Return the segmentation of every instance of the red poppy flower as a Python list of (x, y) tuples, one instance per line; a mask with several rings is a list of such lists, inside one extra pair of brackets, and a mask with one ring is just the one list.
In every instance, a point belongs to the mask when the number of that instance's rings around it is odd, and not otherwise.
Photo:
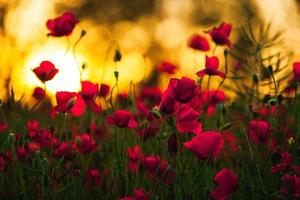
[(54, 78), (54, 77), (58, 72), (59, 70), (55, 68), (54, 64), (49, 61), (42, 61), (39, 66), (33, 69), (33, 71), (35, 74), (43, 83), (50, 80)]
[(278, 149), (275, 153), (274, 151), (272, 158), (274, 157), (278, 158), (276, 159), (278, 160), (272, 159), (273, 162), (277, 162), (277, 164), (273, 165), (271, 168), (271, 173), (275, 173), (282, 172), (289, 170), (296, 172), (300, 171), (300, 169), (299, 167), (292, 164), (292, 161), (293, 159), (291, 154), (281, 149)]
[(40, 87), (36, 87), (33, 92), (32, 96), (37, 100), (41, 100), (40, 101), (44, 99), (46, 97), (46, 93), (44, 89)]
[(176, 126), (177, 130), (181, 133), (191, 133), (198, 134), (202, 132), (202, 126), (200, 122), (198, 121), (199, 113), (195, 111), (192, 107), (188, 106), (189, 105), (182, 104), (179, 109), (177, 115), (176, 122)]
[(209, 43), (208, 42), (206, 38), (201, 36), (202, 35), (196, 34), (194, 34), (189, 38), (188, 43), (188, 47), (189, 47), (196, 50), (205, 51), (209, 51), (210, 49)]
[(209, 116), (213, 115), (215, 113), (216, 107), (218, 103), (224, 103), (226, 100), (227, 99), (225, 94), (223, 90), (211, 90), (208, 92), (204, 90), (199, 92), (198, 92), (190, 103), (190, 104), (196, 111), (201, 112), (206, 104), (207, 106), (206, 111)]
[(224, 132), (223, 131), (223, 135), (225, 143), (225, 147), (224, 151), (227, 155), (231, 155), (231, 154), (239, 151), (239, 148), (237, 144), (236, 137), (230, 132), (226, 132), (228, 131)]
[(51, 145), (52, 143), (53, 136), (52, 135), (50, 131), (48, 130), (42, 129), (44, 130), (41, 130), (37, 140), (39, 143), (41, 147), (47, 147)]
[(36, 138), (38, 134), (39, 130), (39, 122), (36, 120), (31, 120), (27, 122), (27, 126), (26, 126), (28, 133), (28, 137), (31, 138)]
[(177, 69), (179, 68), (174, 64), (168, 61), (166, 61), (162, 62), (158, 67), (158, 69), (161, 73), (162, 72), (172, 75), (170, 74), (175, 74)]
[(293, 65), (293, 80), (300, 81), (300, 62), (294, 62)]
[(186, 148), (196, 155), (199, 159), (204, 160), (208, 158), (213, 159), (215, 159), (221, 152), (223, 148), (224, 144), (224, 140), (221, 134), (217, 132), (209, 131), (198, 134), (194, 137), (190, 141), (183, 143), (185, 147)]
[(228, 195), (236, 190), (238, 186), (238, 178), (233, 172), (226, 168), (224, 168), (216, 174), (214, 178), (215, 183), (218, 185), (217, 187), (212, 190), (211, 195), (213, 199), (218, 200), (222, 200), (227, 199)]
[(9, 127), (8, 126), (6, 123), (0, 122), (0, 132), (4, 132), (4, 131), (8, 130)]
[(87, 104), (88, 106), (92, 111), (97, 113), (102, 112), (102, 107), (95, 102), (95, 98), (97, 97), (98, 93), (98, 84), (94, 84), (89, 81), (83, 81), (81, 82), (82, 88), (81, 94), (83, 98)]
[(137, 188), (134, 190), (134, 194), (135, 195), (131, 196), (120, 198), (120, 200), (149, 200), (149, 198), (145, 190), (141, 188)]
[(291, 93), (295, 90), (295, 84), (298, 85), (299, 85), (300, 81), (300, 62), (294, 62), (293, 65), (293, 77), (292, 79), (288, 81), (288, 85), (284, 90), (284, 92)]
[(225, 45), (231, 48), (231, 43), (229, 39), (230, 34), (230, 32), (231, 34), (232, 24), (223, 22), (223, 23), (220, 24), (219, 27), (212, 27), (214, 28), (208, 31), (207, 31), (210, 35), (213, 41), (218, 45)]
[(112, 115), (107, 118), (107, 122), (110, 124), (113, 124), (121, 128), (136, 128), (137, 126), (138, 125), (133, 116), (129, 111), (123, 110), (116, 110)]
[(210, 57), (206, 56), (206, 60), (205, 69), (201, 70), (196, 73), (197, 75), (197, 76), (201, 77), (205, 75), (214, 76), (219, 76), (223, 78), (225, 77), (225, 74), (223, 72), (219, 71), (218, 70), (219, 66), (219, 62), (218, 57), (214, 56)]
[(281, 188), (281, 192), (286, 193), (286, 194), (290, 193), (296, 198), (300, 198), (300, 177), (297, 177), (299, 176), (292, 174), (294, 175), (287, 174), (283, 176), (283, 187)]
[(163, 101), (164, 99), (164, 98), (169, 97), (173, 98), (177, 101), (181, 103), (188, 103), (194, 96), (196, 88), (195, 81), (191, 79), (186, 77), (182, 77), (181, 79), (173, 78), (170, 81), (167, 90), (164, 92), (163, 97)]
[(0, 156), (0, 170), (3, 174), (5, 166), (5, 162), (4, 158)]
[(162, 96), (162, 100), (159, 106), (159, 110), (163, 113), (167, 114), (171, 114), (175, 112), (177, 103), (174, 97), (170, 95), (168, 91), (166, 91)]
[(157, 106), (160, 102), (162, 97), (162, 93), (159, 87), (144, 87), (138, 99), (137, 100), (137, 107), (140, 112), (145, 115), (155, 106)]
[(66, 159), (70, 159), (71, 157), (72, 150), (71, 146), (72, 145), (66, 142), (62, 142), (55, 150), (54, 153), (55, 157), (62, 157), (62, 156)]
[(142, 126), (138, 129), (137, 133), (143, 140), (144, 138), (144, 140), (149, 138), (155, 136), (159, 129), (157, 126), (150, 124), (149, 124), (145, 127), (146, 126)]
[(81, 151), (79, 152), (86, 153), (91, 152), (95, 147), (95, 143), (90, 136), (90, 135), (84, 133), (84, 134), (81, 135), (77, 137), (76, 142), (76, 144), (77, 148)]
[(36, 142), (30, 142), (28, 145), (29, 150), (32, 154), (33, 153), (37, 151), (40, 150), (40, 144)]
[(127, 149), (128, 157), (129, 158), (128, 167), (131, 171), (132, 173), (137, 172), (140, 160), (141, 161), (143, 157), (143, 155), (139, 146), (137, 145), (135, 146)]
[(264, 143), (265, 144), (269, 141), (272, 131), (272, 129), (267, 121), (261, 120), (253, 120), (250, 122), (249, 129), (249, 137), (254, 144)]
[(16, 148), (16, 152), (17, 158), (18, 160), (22, 160), (26, 159), (28, 154), (27, 155), (27, 151), (25, 147), (23, 146)]
[(52, 114), (53, 118), (55, 116), (57, 112), (64, 112), (62, 113), (70, 112), (72, 116), (76, 116), (76, 117), (80, 116), (84, 113), (85, 109), (85, 103), (81, 95), (75, 92), (60, 91), (62, 92), (56, 92), (56, 100), (57, 104), (52, 110)]
[(72, 32), (76, 24), (79, 22), (74, 15), (70, 12), (65, 12), (60, 16), (58, 17), (53, 19), (49, 19), (46, 23), (46, 25), (50, 32), (50, 33), (47, 34), (53, 36), (57, 37), (64, 36), (69, 36)]
[(97, 186), (101, 185), (100, 184), (100, 171), (96, 168), (89, 168), (87, 174), (86, 178), (88, 182), (88, 183), (89, 186), (93, 186), (95, 184)]
[(157, 169), (158, 171), (161, 164), (161, 160), (160, 156), (147, 156), (146, 158), (145, 156), (144, 163), (145, 165), (148, 170), (152, 173), (154, 173)]
[(105, 98), (109, 95), (110, 87), (109, 85), (101, 83), (103, 84), (100, 85), (99, 96)]

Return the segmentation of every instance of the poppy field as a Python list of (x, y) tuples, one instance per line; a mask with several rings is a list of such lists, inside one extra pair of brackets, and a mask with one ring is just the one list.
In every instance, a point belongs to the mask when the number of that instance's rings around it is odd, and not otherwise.
[[(204, 66), (195, 66), (194, 77), (175, 76), (179, 67), (170, 60), (162, 60), (154, 69), (152, 73), (164, 77), (168, 84), (164, 87), (151, 80), (138, 84), (128, 83), (128, 91), (124, 92), (119, 87), (119, 81), (124, 74), (118, 72), (122, 66), (120, 61), (126, 57), (121, 48), (115, 45), (113, 56), (107, 58), (115, 65), (112, 83), (95, 82), (83, 78), (84, 65), (80, 65), (76, 59), (76, 46), (82, 38), (89, 37), (89, 30), (82, 30), (79, 38), (73, 47), (66, 47), (66, 51), (72, 51), (80, 78), (80, 90), (76, 92), (72, 91), (56, 91), (54, 104), (49, 101), (48, 82), (55, 79), (61, 70), (50, 60), (41, 60), (39, 66), (34, 66), (31, 71), (39, 80), (43, 87), (35, 87), (31, 96), (37, 102), (32, 108), (25, 106), (15, 97), (13, 87), (9, 91), (6, 99), (0, 102), (0, 199), (96, 199), (151, 200), (212, 199), (216, 200), (235, 199), (300, 199), (300, 97), (299, 93), (300, 73), (300, 61), (290, 62), (283, 69), (287, 71), (283, 75), (278, 63), (264, 58), (261, 52), (278, 39), (277, 34), (269, 40), (262, 37), (256, 37), (252, 30), (244, 31), (244, 39), (248, 45), (240, 47), (231, 40), (232, 30), (235, 24), (224, 22), (198, 33), (191, 33), (185, 44), (186, 48), (194, 52), (195, 60), (203, 60)], [(48, 32), (47, 37), (62, 40), (72, 35), (74, 28), (80, 24), (80, 18), (68, 11), (45, 21), (45, 28)], [(251, 53), (243, 53), (246, 48)]]

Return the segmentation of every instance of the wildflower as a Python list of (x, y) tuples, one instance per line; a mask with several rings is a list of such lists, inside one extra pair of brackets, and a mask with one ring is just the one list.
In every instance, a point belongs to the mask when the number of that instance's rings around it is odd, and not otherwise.
[(94, 84), (88, 81), (83, 81), (81, 82), (82, 88), (81, 94), (83, 98), (87, 104), (90, 109), (94, 112), (97, 113), (102, 112), (102, 109), (100, 105), (98, 105), (95, 101), (96, 96), (97, 98), (98, 92), (98, 84)]
[(137, 126), (138, 125), (133, 116), (129, 111), (123, 110), (116, 110), (112, 115), (107, 118), (107, 122), (110, 124), (113, 124), (121, 128), (136, 128)]
[(162, 72), (172, 75), (170, 74), (175, 74), (177, 69), (179, 68), (174, 64), (168, 61), (166, 61), (162, 62), (158, 67), (158, 69), (161, 73)]
[(219, 61), (218, 57), (214, 56), (210, 57), (206, 56), (206, 58), (205, 69), (201, 70), (196, 73), (197, 75), (197, 76), (201, 77), (205, 75), (214, 76), (219, 76), (223, 78), (225, 77), (225, 74), (223, 72), (219, 71), (218, 72), (219, 65)]
[(55, 116), (57, 112), (61, 112), (63, 113), (70, 112), (72, 116), (76, 116), (76, 117), (80, 116), (84, 113), (85, 109), (85, 103), (81, 95), (75, 92), (60, 91), (62, 92), (56, 92), (56, 100), (57, 104), (56, 106), (52, 108), (52, 116)]
[(188, 47), (189, 47), (195, 50), (205, 51), (209, 51), (210, 49), (209, 43), (208, 42), (206, 38), (201, 36), (202, 35), (196, 34), (194, 34), (189, 38), (188, 43)]
[(139, 165), (139, 163), (142, 159), (143, 155), (139, 146), (137, 145), (135, 146), (127, 149), (128, 157), (129, 158), (128, 167), (131, 171), (132, 173), (137, 172)]
[(6, 123), (0, 122), (0, 133), (5, 131), (8, 130), (9, 127), (8, 126)]
[(80, 152), (85, 153), (91, 152), (95, 147), (95, 143), (94, 140), (91, 139), (90, 135), (89, 135), (85, 133), (77, 137), (76, 143), (77, 147), (80, 151)]
[(36, 87), (33, 92), (32, 96), (37, 100), (41, 100), (40, 101), (44, 99), (46, 95), (46, 93), (44, 89), (40, 87)]
[(162, 93), (160, 89), (157, 87), (144, 87), (137, 101), (137, 107), (142, 114), (146, 115), (153, 107), (158, 105), (160, 102), (162, 97)]
[(294, 174), (287, 174), (285, 175), (284, 175), (282, 179), (283, 179), (283, 187), (281, 188), (281, 192), (286, 193), (286, 194), (291, 193), (295, 198), (299, 198), (300, 196), (300, 177)]
[(39, 66), (33, 69), (33, 71), (38, 78), (44, 83), (47, 81), (52, 80), (56, 74), (57, 74), (59, 70), (55, 68), (54, 64), (49, 61), (42, 61)]
[(221, 134), (217, 132), (211, 131), (207, 131), (196, 135), (196, 136), (192, 138), (192, 140), (183, 143), (185, 147), (186, 148), (196, 155), (199, 159), (204, 160), (209, 158), (210, 159), (215, 159), (221, 152), (223, 148), (224, 144), (224, 140)]
[(105, 98), (109, 95), (110, 87), (109, 85), (103, 83), (100, 85), (99, 96)]
[(181, 133), (191, 133), (198, 134), (202, 132), (202, 126), (200, 122), (198, 122), (199, 113), (189, 106), (184, 104), (182, 104), (177, 112), (176, 125), (177, 130)]
[(218, 45), (225, 45), (231, 48), (231, 43), (229, 39), (230, 34), (231, 33), (232, 25), (232, 24), (223, 22), (223, 23), (220, 24), (219, 27), (213, 27), (211, 30), (207, 31), (211, 37), (214, 42)]
[(267, 121), (261, 120), (253, 120), (250, 122), (249, 129), (249, 137), (254, 144), (264, 143), (265, 144), (268, 142), (272, 132), (272, 129)]
[(228, 195), (236, 190), (238, 186), (238, 178), (233, 172), (226, 168), (224, 168), (216, 174), (214, 178), (215, 183), (218, 185), (217, 187), (212, 190), (211, 195), (213, 199), (218, 200), (222, 200), (227, 199)]
[(72, 33), (72, 32), (76, 24), (79, 22), (74, 15), (70, 12), (65, 12), (60, 16), (58, 17), (53, 19), (49, 19), (46, 23), (46, 25), (50, 32), (50, 33), (47, 34), (55, 37), (68, 36)]

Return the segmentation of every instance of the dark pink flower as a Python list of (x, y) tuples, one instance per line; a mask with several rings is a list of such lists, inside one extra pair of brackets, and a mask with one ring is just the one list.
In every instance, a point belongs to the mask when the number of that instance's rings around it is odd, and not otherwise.
[(253, 120), (250, 122), (249, 129), (249, 137), (254, 144), (264, 143), (265, 144), (269, 141), (272, 131), (272, 129), (267, 121), (261, 120)]
[(229, 47), (230, 49), (232, 45), (231, 45), (229, 38), (231, 31), (232, 27), (232, 24), (222, 22), (219, 27), (213, 27), (211, 30), (207, 31), (210, 35), (213, 41), (218, 45), (225, 45)]
[(39, 122), (36, 120), (31, 120), (27, 122), (27, 126), (26, 126), (28, 134), (28, 137), (31, 138), (36, 138), (40, 129), (39, 128)]
[(224, 146), (224, 140), (221, 134), (217, 132), (211, 131), (207, 131), (196, 135), (196, 136), (192, 138), (192, 140), (183, 143), (185, 147), (186, 148), (196, 155), (199, 159), (204, 160), (209, 158), (210, 159), (215, 159), (221, 152)]
[(105, 98), (109, 95), (110, 87), (109, 85), (103, 83), (100, 85), (99, 96)]
[(55, 116), (57, 112), (61, 112), (63, 113), (70, 112), (72, 116), (76, 116), (76, 117), (80, 116), (84, 113), (85, 109), (85, 104), (84, 100), (80, 94), (75, 92), (60, 91), (62, 92), (56, 92), (56, 100), (57, 104), (52, 110), (52, 116)]
[(158, 66), (158, 70), (161, 72), (163, 72), (169, 74), (175, 74), (177, 69), (179, 68), (174, 64), (168, 61), (165, 61), (163, 62)]
[(4, 132), (4, 131), (8, 130), (9, 127), (8, 126), (6, 123), (0, 122), (0, 132)]
[(137, 145), (135, 146), (127, 149), (129, 161), (128, 162), (128, 167), (131, 171), (132, 173), (137, 172), (139, 165), (139, 164), (143, 157), (143, 154), (139, 146)]
[(54, 78), (55, 75), (57, 74), (59, 70), (55, 68), (54, 64), (49, 61), (42, 61), (39, 66), (33, 69), (33, 71), (38, 78), (44, 83)]
[(294, 175), (287, 174), (283, 176), (283, 187), (281, 188), (281, 192), (286, 193), (286, 194), (290, 193), (296, 198), (300, 198), (300, 177), (297, 177), (299, 176), (292, 174)]
[(26, 153), (28, 153), (25, 147), (23, 146), (19, 147), (17, 147), (16, 150), (17, 159), (20, 160), (25, 160), (26, 159), (28, 154)]
[(60, 16), (58, 17), (53, 19), (49, 19), (46, 23), (46, 25), (50, 32), (50, 33), (47, 34), (53, 36), (57, 37), (64, 36), (69, 36), (72, 32), (76, 24), (79, 22), (74, 15), (70, 12), (65, 12)]
[(219, 76), (223, 78), (225, 77), (225, 74), (223, 72), (219, 71), (218, 72), (219, 65), (219, 61), (218, 57), (214, 56), (210, 57), (206, 56), (206, 58), (205, 69), (201, 70), (196, 73), (197, 75), (197, 76), (201, 77), (206, 75), (213, 76)]
[(294, 62), (293, 65), (293, 80), (300, 81), (300, 62)]
[(205, 107), (206, 105), (206, 111), (209, 116), (213, 115), (215, 113), (216, 107), (218, 103), (224, 103), (227, 99), (225, 94), (223, 90), (211, 90), (208, 92), (204, 90), (205, 91), (202, 91), (198, 92), (190, 103), (191, 105), (196, 111), (201, 112)]
[(81, 94), (83, 98), (88, 106), (93, 112), (98, 113), (102, 112), (102, 107), (95, 102), (95, 98), (97, 97), (98, 93), (98, 84), (94, 84), (89, 81), (83, 81), (81, 82), (82, 88)]
[(55, 149), (54, 153), (55, 157), (62, 157), (62, 156), (66, 159), (67, 159), (71, 158), (72, 148), (71, 149), (71, 144), (70, 144), (66, 142), (63, 142)]
[(138, 99), (137, 100), (137, 107), (140, 112), (145, 115), (155, 106), (159, 105), (160, 102), (162, 97), (162, 93), (159, 87), (144, 87)]
[(94, 140), (91, 139), (90, 135), (89, 135), (85, 133), (77, 137), (76, 142), (76, 144), (77, 148), (81, 151), (79, 152), (86, 153), (90, 152), (95, 148), (95, 144)]
[(96, 168), (89, 168), (87, 174), (86, 178), (90, 186), (96, 185), (97, 186), (101, 185), (100, 184), (100, 171)]
[(189, 47), (195, 50), (205, 51), (209, 51), (210, 49), (209, 43), (208, 42), (206, 38), (201, 36), (202, 35), (196, 34), (194, 34), (189, 38), (188, 43), (188, 47)]
[(182, 104), (179, 109), (177, 113), (176, 123), (176, 127), (179, 133), (191, 133), (198, 134), (202, 132), (202, 126), (200, 122), (198, 121), (199, 113), (189, 106), (184, 104)]
[(211, 195), (213, 199), (218, 200), (222, 200), (227, 199), (227, 197), (237, 189), (238, 185), (238, 178), (233, 172), (226, 168), (224, 168), (216, 174), (214, 178), (214, 180), (217, 185), (217, 187), (212, 190)]
[(37, 100), (41, 100), (40, 101), (44, 99), (46, 97), (46, 93), (44, 89), (40, 87), (36, 87), (33, 92), (32, 96)]
[(137, 126), (138, 125), (133, 116), (129, 111), (123, 110), (116, 110), (112, 115), (107, 118), (107, 122), (110, 124), (113, 124), (121, 128), (136, 128)]

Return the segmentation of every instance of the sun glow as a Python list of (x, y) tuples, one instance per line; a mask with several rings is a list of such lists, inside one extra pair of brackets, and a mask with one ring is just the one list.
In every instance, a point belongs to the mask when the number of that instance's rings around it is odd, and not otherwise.
[[(54, 95), (58, 91), (80, 91), (80, 76), (79, 67), (81, 68), (83, 57), (80, 53), (76, 53), (76, 59), (74, 56), (71, 49), (67, 49), (66, 46), (60, 45), (51, 45), (46, 45), (39, 48), (33, 51), (28, 57), (25, 62), (23, 76), (25, 73), (25, 83), (31, 86), (37, 86), (44, 87), (43, 83), (38, 79), (32, 71), (32, 69), (38, 66), (42, 61), (46, 60), (50, 61), (59, 69), (59, 73), (51, 80), (46, 83), (47, 92)], [(86, 75), (86, 72), (83, 70), (83, 79)]]

